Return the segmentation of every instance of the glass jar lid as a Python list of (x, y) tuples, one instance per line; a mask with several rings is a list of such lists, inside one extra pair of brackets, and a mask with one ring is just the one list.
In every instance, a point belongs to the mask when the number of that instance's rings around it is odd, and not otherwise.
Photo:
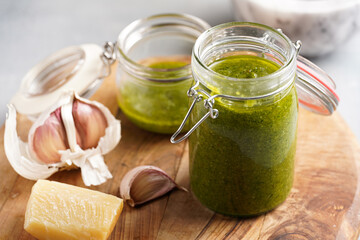
[(296, 86), (299, 100), (299, 104), (306, 109), (319, 114), (326, 115), (331, 115), (336, 109), (338, 105), (340, 100), (338, 96), (335, 91), (336, 87), (334, 82), (329, 75), (316, 65), (302, 56), (297, 56), (297, 73)]
[(36, 65), (26, 74), (21, 83), (20, 88), (11, 100), (10, 103), (14, 105), (17, 111), (30, 117), (35, 117), (55, 103), (65, 91), (74, 90), (81, 96), (88, 97), (92, 95), (99, 86), (108, 69), (102, 59), (103, 49), (99, 46), (95, 44), (82, 44), (84, 45), (66, 47), (54, 53)]

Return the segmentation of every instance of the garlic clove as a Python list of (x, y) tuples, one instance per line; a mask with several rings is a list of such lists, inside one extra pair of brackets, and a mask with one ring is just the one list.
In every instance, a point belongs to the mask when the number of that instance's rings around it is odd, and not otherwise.
[(96, 148), (100, 150), (103, 155), (108, 153), (117, 146), (121, 138), (121, 126), (120, 121), (115, 118), (110, 111), (110, 110), (100, 103), (95, 101), (91, 101), (87, 99), (79, 97), (78, 94), (74, 93), (74, 97), (84, 103), (89, 104), (96, 107), (101, 111), (105, 118), (107, 122), (107, 127), (105, 130), (105, 136), (101, 137)]
[(47, 118), (43, 125), (37, 127), (33, 135), (29, 139), (30, 146), (37, 157), (39, 161), (48, 164), (53, 163), (60, 162), (61, 156), (58, 150), (64, 150), (68, 148), (67, 139), (65, 129), (61, 117), (61, 109), (57, 108), (55, 111), (50, 114), (49, 118)]
[(72, 112), (75, 125), (78, 134), (76, 138), (80, 138), (79, 142), (80, 147), (83, 149), (95, 148), (98, 145), (99, 139), (105, 135), (105, 130), (108, 126), (107, 121), (104, 115), (100, 109), (94, 105), (89, 104), (81, 101), (75, 98), (73, 104)]
[(133, 169), (128, 172), (124, 177), (121, 183), (120, 188), (120, 195), (129, 205), (133, 207), (149, 201), (159, 197), (167, 193), (175, 188), (178, 188), (182, 190), (187, 191), (186, 189), (182, 187), (177, 185), (163, 170), (157, 167), (156, 166), (145, 166), (140, 166)]

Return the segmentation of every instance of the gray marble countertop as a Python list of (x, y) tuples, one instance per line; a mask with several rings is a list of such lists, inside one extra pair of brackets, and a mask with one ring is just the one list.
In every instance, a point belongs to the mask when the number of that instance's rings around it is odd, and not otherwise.
[[(6, 105), (19, 87), (22, 78), (30, 68), (48, 55), (63, 47), (85, 43), (96, 43), (101, 45), (106, 41), (114, 41), (122, 28), (136, 19), (155, 14), (168, 12), (187, 13), (200, 17), (212, 25), (234, 20), (230, 1), (218, 0), (176, 1), (154, 0), (111, 1), (81, 0), (73, 1), (69, 0), (57, 1), (33, 0), (0, 0), (0, 101), (0, 123), (5, 121)], [(336, 82), (338, 94), (341, 100), (338, 110), (354, 132), (358, 139), (360, 138), (360, 31), (355, 36), (330, 55), (312, 60), (329, 73)]]

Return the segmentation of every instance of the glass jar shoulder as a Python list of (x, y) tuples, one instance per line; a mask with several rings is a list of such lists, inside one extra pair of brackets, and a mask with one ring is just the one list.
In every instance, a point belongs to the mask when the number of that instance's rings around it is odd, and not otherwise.
[[(215, 102), (213, 107), (219, 111), (219, 115), (217, 119), (211, 122), (218, 125), (229, 125), (233, 128), (240, 127), (236, 124), (231, 123), (243, 121), (254, 124), (261, 124), (261, 122), (274, 124), (279, 123), (285, 118), (292, 118), (297, 116), (298, 108), (298, 99), (296, 89), (294, 84), (287, 89), (280, 93), (265, 99), (256, 99), (237, 101), (230, 100), (223, 98), (215, 98)], [(202, 106), (198, 106), (194, 108), (193, 121), (195, 121), (206, 113), (207, 109)], [(217, 93), (211, 93), (211, 95), (215, 95)]]
[(219, 118), (218, 120), (226, 122), (238, 121), (242, 120), (249, 123), (258, 124), (265, 123), (273, 125), (277, 123), (281, 124), (284, 118), (290, 118), (294, 117), (293, 115), (297, 113), (298, 109), (298, 100), (295, 86), (291, 86), (290, 88), (283, 92), (276, 95), (272, 96), (267, 99), (256, 99), (240, 101), (238, 102), (224, 99), (220, 99), (215, 102), (214, 107), (219, 110)]

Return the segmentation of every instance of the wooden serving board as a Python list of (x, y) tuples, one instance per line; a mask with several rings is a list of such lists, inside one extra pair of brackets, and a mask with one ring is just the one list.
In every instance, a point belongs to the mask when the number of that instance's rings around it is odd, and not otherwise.
[[(109, 239), (254, 239), (355, 239), (359, 236), (360, 216), (360, 148), (354, 136), (338, 113), (330, 117), (319, 116), (301, 109), (300, 114), (294, 186), (287, 200), (275, 210), (261, 216), (246, 219), (226, 217), (215, 213), (202, 206), (190, 193), (175, 191), (145, 205), (135, 208), (126, 205)], [(150, 133), (136, 127), (119, 111), (118, 116), (122, 123), (122, 138), (116, 149), (104, 157), (114, 178), (92, 189), (119, 196), (119, 185), (125, 173), (136, 166), (150, 164), (162, 168), (182, 186), (189, 187), (188, 164), (188, 146), (186, 142), (174, 145), (169, 142), (170, 136)], [(25, 208), (34, 182), (17, 175), (8, 162), (4, 152), (3, 142), (4, 126), (1, 127), (0, 135), (0, 239), (35, 239), (23, 229)], [(115, 114), (117, 110), (112, 76), (106, 80), (102, 88), (94, 97), (107, 105)], [(56, 173), (49, 179), (84, 187), (79, 170)], [(18, 132), (24, 140), (31, 123), (24, 116), (18, 116)]]

